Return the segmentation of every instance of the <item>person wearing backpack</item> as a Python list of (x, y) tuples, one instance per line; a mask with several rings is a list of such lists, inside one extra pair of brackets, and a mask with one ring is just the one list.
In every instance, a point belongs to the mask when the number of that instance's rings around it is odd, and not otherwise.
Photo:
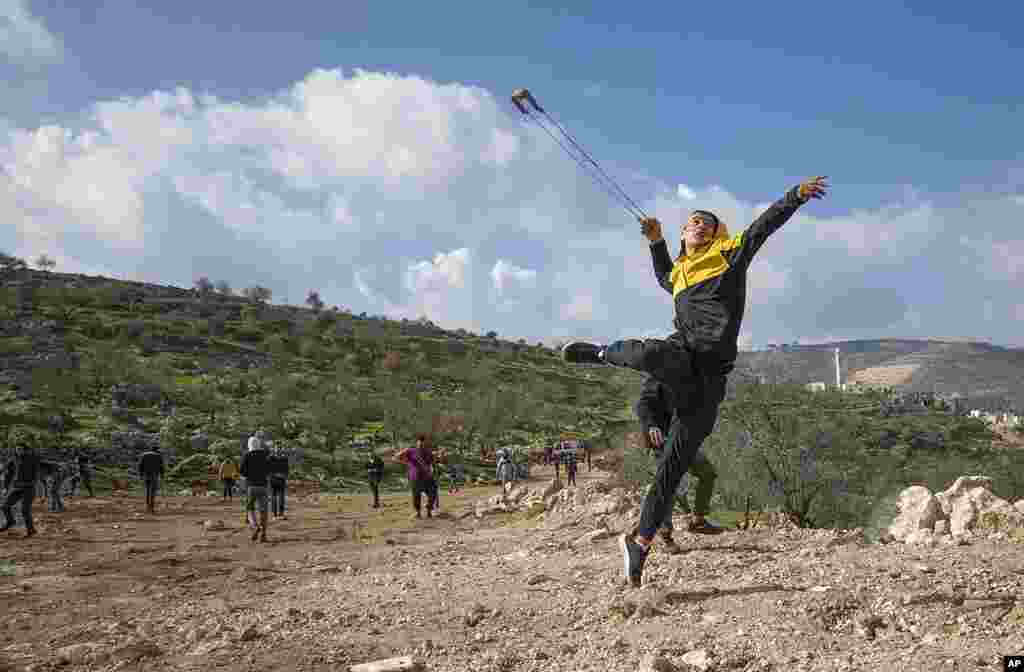
[(379, 493), (379, 489), (384, 473), (384, 462), (380, 457), (372, 448), (366, 465), (367, 473), (367, 478), (372, 492), (373, 498), (372, 508), (380, 508)]
[(239, 468), (236, 462), (233, 458), (229, 457), (224, 460), (220, 466), (218, 475), (223, 484), (223, 499), (229, 499), (233, 497), (235, 483), (239, 477)]

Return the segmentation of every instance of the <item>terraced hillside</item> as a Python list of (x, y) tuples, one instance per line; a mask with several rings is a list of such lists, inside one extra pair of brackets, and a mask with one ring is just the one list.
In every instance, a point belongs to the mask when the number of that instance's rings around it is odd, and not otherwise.
[(843, 381), (857, 381), (889, 384), (903, 391), (922, 391), (965, 396), (980, 405), (1005, 406), (1011, 408), (1024, 408), (1024, 350), (1005, 348), (986, 343), (931, 340), (878, 339), (789, 347), (785, 350), (741, 353), (739, 367), (751, 373), (779, 381), (801, 383), (818, 381), (835, 382), (834, 348), (840, 348), (840, 368)]

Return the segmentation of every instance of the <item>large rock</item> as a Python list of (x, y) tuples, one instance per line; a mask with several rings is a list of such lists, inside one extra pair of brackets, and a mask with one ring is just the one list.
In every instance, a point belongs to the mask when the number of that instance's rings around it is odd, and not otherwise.
[(1024, 515), (1008, 502), (996, 496), (984, 487), (977, 487), (963, 492), (951, 499), (950, 531), (954, 536), (975, 530), (1002, 531), (1024, 528)]
[(959, 497), (966, 492), (978, 488), (983, 488), (991, 491), (993, 486), (992, 479), (986, 476), (978, 475), (973, 476), (962, 476), (956, 479), (952, 486), (941, 492), (935, 495), (938, 500), (946, 517), (951, 516), (953, 505), (953, 500)]
[(1014, 507), (1019, 513), (1024, 514), (1024, 499), (1022, 499), (1017, 501), (1014, 505)]
[(946, 517), (938, 500), (928, 489), (922, 486), (911, 486), (900, 493), (897, 505), (898, 512), (896, 517), (889, 526), (888, 531), (895, 540), (905, 540), (909, 535), (918, 530), (932, 530), (936, 522)]

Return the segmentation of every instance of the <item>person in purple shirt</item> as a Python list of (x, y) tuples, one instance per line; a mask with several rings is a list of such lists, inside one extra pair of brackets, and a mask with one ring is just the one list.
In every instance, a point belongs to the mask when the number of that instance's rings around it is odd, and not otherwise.
[(433, 478), (433, 454), (425, 434), (418, 434), (416, 440), (416, 445), (401, 451), (395, 456), (396, 461), (403, 463), (407, 466), (407, 476), (412, 493), (412, 499), (416, 518), (421, 518), (421, 508), (422, 497), (425, 493), (428, 498), (426, 517), (431, 518), (433, 495), (431, 488), (431, 482)]

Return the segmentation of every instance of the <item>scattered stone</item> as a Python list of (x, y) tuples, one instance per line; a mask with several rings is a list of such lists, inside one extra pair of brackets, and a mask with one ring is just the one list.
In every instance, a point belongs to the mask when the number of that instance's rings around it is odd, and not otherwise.
[(638, 672), (675, 672), (677, 668), (668, 660), (665, 658), (653, 653), (648, 653), (641, 660), (638, 668)]
[(238, 639), (243, 642), (253, 641), (260, 638), (264, 635), (256, 625), (250, 625), (241, 632)]
[(157, 657), (162, 654), (161, 649), (154, 643), (147, 641), (138, 641), (117, 649), (112, 653), (111, 657), (116, 661), (132, 662), (146, 658)]
[(217, 531), (224, 530), (226, 527), (223, 521), (219, 520), (206, 520), (203, 525), (205, 531)]
[(409, 656), (396, 657), (398, 658), (383, 659), (370, 662), (353, 665), (349, 667), (349, 672), (410, 672), (423, 670), (423, 664)]
[(691, 667), (704, 671), (710, 669), (712, 665), (712, 661), (708, 653), (705, 649), (698, 649), (686, 653), (682, 658), (682, 662)]
[(856, 631), (858, 635), (866, 639), (871, 640), (875, 639), (877, 629), (886, 627), (885, 620), (880, 616), (868, 613), (860, 617), (856, 621)]
[(93, 651), (94, 645), (90, 643), (79, 643), (60, 648), (57, 652), (57, 659), (60, 664), (80, 665), (90, 661)]
[(480, 623), (489, 611), (482, 605), (478, 603), (475, 603), (469, 607), (464, 615), (464, 622), (467, 627), (474, 627)]
[(607, 529), (597, 529), (599, 530), (594, 530), (578, 538), (573, 542), (573, 546), (580, 546), (594, 543), (612, 537), (613, 533)]

